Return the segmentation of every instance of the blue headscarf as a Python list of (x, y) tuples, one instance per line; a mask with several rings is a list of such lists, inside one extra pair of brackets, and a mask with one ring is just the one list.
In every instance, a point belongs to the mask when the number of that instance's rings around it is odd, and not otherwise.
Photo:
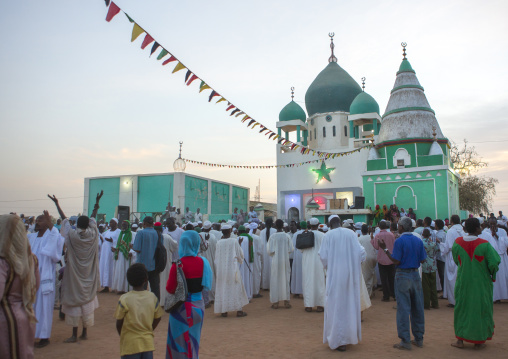
[[(180, 238), (178, 253), (180, 258), (187, 257), (196, 257), (199, 251), (201, 239), (200, 235), (194, 230), (188, 230), (183, 233)], [(200, 257), (203, 261), (204, 266), (203, 267), (202, 285), (206, 290), (211, 290), (212, 282), (212, 273), (210, 265), (206, 258)]]

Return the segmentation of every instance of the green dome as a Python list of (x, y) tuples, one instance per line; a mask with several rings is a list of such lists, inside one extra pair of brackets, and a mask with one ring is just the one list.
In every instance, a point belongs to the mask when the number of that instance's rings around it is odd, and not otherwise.
[(292, 100), (292, 101), (285, 106), (281, 111), (279, 114), (279, 121), (289, 121), (298, 119), (304, 122), (306, 121), (306, 115), (302, 107)]
[(398, 73), (405, 72), (415, 72), (412, 68), (410, 63), (409, 62), (406, 58), (404, 58), (401, 63)]
[(350, 109), (350, 115), (362, 114), (369, 113), (375, 113), (379, 114), (379, 105), (372, 96), (365, 92), (360, 92), (362, 93), (358, 94), (352, 103)]
[(305, 98), (306, 107), (309, 117), (317, 113), (322, 113), (340, 111), (348, 112), (353, 101), (358, 94), (362, 92), (361, 88), (355, 80), (343, 69), (335, 62), (330, 62), (319, 74), (307, 90)]

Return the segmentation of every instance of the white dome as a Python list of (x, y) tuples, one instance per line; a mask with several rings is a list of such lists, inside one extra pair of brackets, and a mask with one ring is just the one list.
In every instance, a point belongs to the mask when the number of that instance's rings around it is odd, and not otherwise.
[(182, 158), (178, 158), (174, 161), (173, 168), (175, 172), (184, 172), (186, 168), (186, 163)]

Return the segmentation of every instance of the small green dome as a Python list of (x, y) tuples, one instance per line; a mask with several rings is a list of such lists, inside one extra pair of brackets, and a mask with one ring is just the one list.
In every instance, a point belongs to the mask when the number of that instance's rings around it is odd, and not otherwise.
[(403, 72), (415, 72), (412, 68), (410, 63), (409, 62), (406, 58), (404, 58), (401, 63), (398, 73)]
[(370, 113), (375, 113), (379, 114), (379, 105), (372, 96), (365, 92), (360, 92), (362, 93), (358, 94), (352, 103), (349, 111), (351, 116), (352, 115)]
[(358, 94), (362, 92), (361, 88), (355, 80), (343, 69), (335, 62), (330, 62), (318, 75), (307, 90), (305, 98), (306, 107), (309, 117), (317, 113), (322, 113), (340, 111), (348, 112), (353, 101)]
[(290, 103), (289, 103), (280, 111), (279, 116), (279, 121), (287, 121), (296, 120), (298, 119), (304, 122), (306, 121), (306, 115), (302, 107), (292, 100)]

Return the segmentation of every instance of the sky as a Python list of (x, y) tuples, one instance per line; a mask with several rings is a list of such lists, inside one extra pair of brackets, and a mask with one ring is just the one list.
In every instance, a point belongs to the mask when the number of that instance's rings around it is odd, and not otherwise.
[[(180, 141), (184, 141), (182, 157), (198, 161), (238, 165), (274, 165), (276, 156), (276, 145), (226, 113), (224, 103), (208, 103), (208, 91), (199, 94), (197, 81), (188, 87), (184, 85), (185, 70), (171, 75), (173, 65), (161, 66), (161, 62), (140, 47), (144, 34), (131, 44), (132, 25), (121, 12), (109, 23), (105, 21), (107, 10), (103, 0), (0, 1), (0, 148), (0, 213), (37, 214), (44, 209), (54, 210), (46, 194), (56, 194), (67, 214), (77, 214), (83, 210), (84, 177), (172, 172)], [(274, 131), (280, 110), (291, 100), (290, 87), (295, 86), (295, 100), (304, 108), (305, 91), (327, 63), (330, 53), (328, 33), (335, 32), (335, 53), (339, 64), (356, 80), (366, 77), (366, 91), (374, 97), (384, 112), (402, 58), (401, 41), (407, 42), (407, 54), (445, 136), (459, 144), (466, 138), (489, 166), (479, 174), (499, 179), (497, 193), (491, 209), (508, 211), (508, 143), (506, 126), (508, 110), (508, 36), (508, 1), (396, 1), (338, 1), (262, 0), (250, 2), (229, 1), (117, 0), (117, 4), (158, 41), (201, 78), (256, 120)], [(276, 170), (217, 169), (188, 164), (185, 172), (250, 187), (252, 196), (260, 179), (262, 202), (276, 202)]]

